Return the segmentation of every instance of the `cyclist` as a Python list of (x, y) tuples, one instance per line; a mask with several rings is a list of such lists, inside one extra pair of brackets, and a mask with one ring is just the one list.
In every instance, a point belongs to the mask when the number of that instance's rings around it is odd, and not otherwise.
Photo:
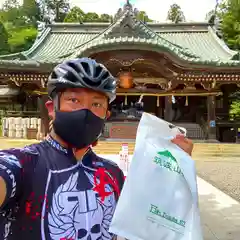
[[(11, 149), (0, 151), (0, 200), (1, 212), (0, 239), (13, 240), (73, 240), (77, 239), (96, 240), (116, 239), (108, 230), (120, 192), (124, 182), (124, 177), (122, 172), (115, 163), (99, 157), (93, 153), (91, 146), (96, 143), (102, 131), (105, 121), (109, 116), (108, 105), (115, 99), (116, 85), (116, 80), (104, 66), (89, 58), (83, 58), (72, 60), (68, 60), (55, 67), (48, 80), (48, 92), (50, 99), (46, 104), (49, 114), (53, 121), (51, 134), (40, 143), (27, 146), (21, 149)], [(192, 150), (192, 142), (182, 137), (178, 137), (173, 141), (190, 154)], [(100, 180), (108, 182), (102, 186), (99, 185)]]

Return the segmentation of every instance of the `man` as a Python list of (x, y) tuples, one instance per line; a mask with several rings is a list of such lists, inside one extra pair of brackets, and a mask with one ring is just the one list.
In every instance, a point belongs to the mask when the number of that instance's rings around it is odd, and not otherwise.
[[(2, 217), (1, 222), (0, 239), (18, 240), (71, 240), (75, 239), (98, 240), (106, 240), (115, 238), (108, 230), (120, 192), (124, 182), (124, 177), (122, 172), (115, 163), (96, 156), (91, 149), (91, 145), (96, 143), (102, 131), (104, 123), (109, 116), (108, 105), (115, 99), (116, 91), (116, 80), (104, 66), (87, 58), (66, 61), (55, 67), (49, 78), (48, 85), (48, 92), (51, 100), (46, 104), (49, 114), (53, 121), (52, 131), (48, 137), (40, 143), (29, 146), (22, 149), (8, 149), (0, 152), (0, 202)], [(190, 154), (192, 150), (192, 142), (180, 136), (173, 141)], [(102, 189), (99, 184), (100, 180), (109, 182)]]

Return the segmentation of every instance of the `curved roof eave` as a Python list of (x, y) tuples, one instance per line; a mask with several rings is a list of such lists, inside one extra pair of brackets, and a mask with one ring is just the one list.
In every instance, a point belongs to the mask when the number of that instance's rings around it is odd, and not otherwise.
[(43, 32), (39, 38), (37, 37), (31, 48), (21, 53), (26, 57), (27, 60), (32, 53), (33, 55), (33, 52), (37, 50), (37, 49), (47, 38), (51, 31), (51, 28), (50, 27), (46, 27), (43, 31)]
[(100, 41), (91, 42), (70, 56), (68, 58), (74, 58), (84, 56), (88, 56), (96, 52), (111, 50), (117, 45), (117, 49), (134, 49), (139, 50), (140, 46), (144, 50), (154, 51), (160, 53), (165, 52), (175, 57), (175, 59), (179, 59), (179, 65), (184, 65), (184, 63), (191, 64), (202, 65), (206, 65), (220, 67), (236, 67), (240, 66), (240, 61), (235, 61), (231, 60), (227, 61), (217, 60), (211, 60), (207, 61), (197, 57), (190, 57), (189, 55), (185, 55), (184, 52), (178, 51), (180, 50), (171, 46), (162, 45), (159, 41), (149, 39), (133, 38), (123, 38), (119, 38), (111, 39), (104, 39)]
[(238, 52), (230, 49), (224, 41), (218, 37), (214, 30), (213, 31), (212, 27), (209, 26), (208, 29), (209, 32), (215, 40), (219, 45), (220, 46), (221, 46), (223, 50), (229, 54), (229, 60), (231, 60), (237, 53), (238, 55)]
[(26, 57), (21, 53), (23, 52), (19, 52), (15, 53), (3, 55), (0, 55), (0, 60), (5, 60), (20, 59), (25, 59), (26, 61)]

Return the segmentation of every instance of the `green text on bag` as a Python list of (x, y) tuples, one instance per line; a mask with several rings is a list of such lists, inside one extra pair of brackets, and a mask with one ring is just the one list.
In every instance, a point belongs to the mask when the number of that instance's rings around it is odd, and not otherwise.
[(164, 211), (160, 211), (158, 207), (152, 204), (151, 203), (150, 209), (150, 213), (151, 213), (158, 216), (163, 218), (169, 221), (179, 225), (183, 227), (185, 227), (186, 222), (184, 220), (176, 218), (177, 217), (171, 216), (165, 212)]
[(167, 169), (173, 172), (175, 172), (181, 175), (183, 175), (183, 174), (176, 160), (172, 154), (167, 150), (163, 151), (161, 151), (156, 154), (158, 155), (154, 157), (154, 162), (162, 167)]

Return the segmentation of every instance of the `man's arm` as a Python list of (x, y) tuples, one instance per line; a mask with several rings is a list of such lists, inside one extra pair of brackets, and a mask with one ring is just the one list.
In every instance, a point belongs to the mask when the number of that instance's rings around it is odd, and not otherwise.
[(16, 149), (13, 150), (9, 149), (11, 150), (0, 151), (0, 209), (2, 209), (10, 200), (14, 201), (17, 196), (18, 195), (21, 188), (22, 176), (23, 172), (22, 169), (22, 165), (19, 159), (16, 154)]
[(6, 184), (4, 179), (0, 176), (0, 207), (1, 207), (6, 197)]

